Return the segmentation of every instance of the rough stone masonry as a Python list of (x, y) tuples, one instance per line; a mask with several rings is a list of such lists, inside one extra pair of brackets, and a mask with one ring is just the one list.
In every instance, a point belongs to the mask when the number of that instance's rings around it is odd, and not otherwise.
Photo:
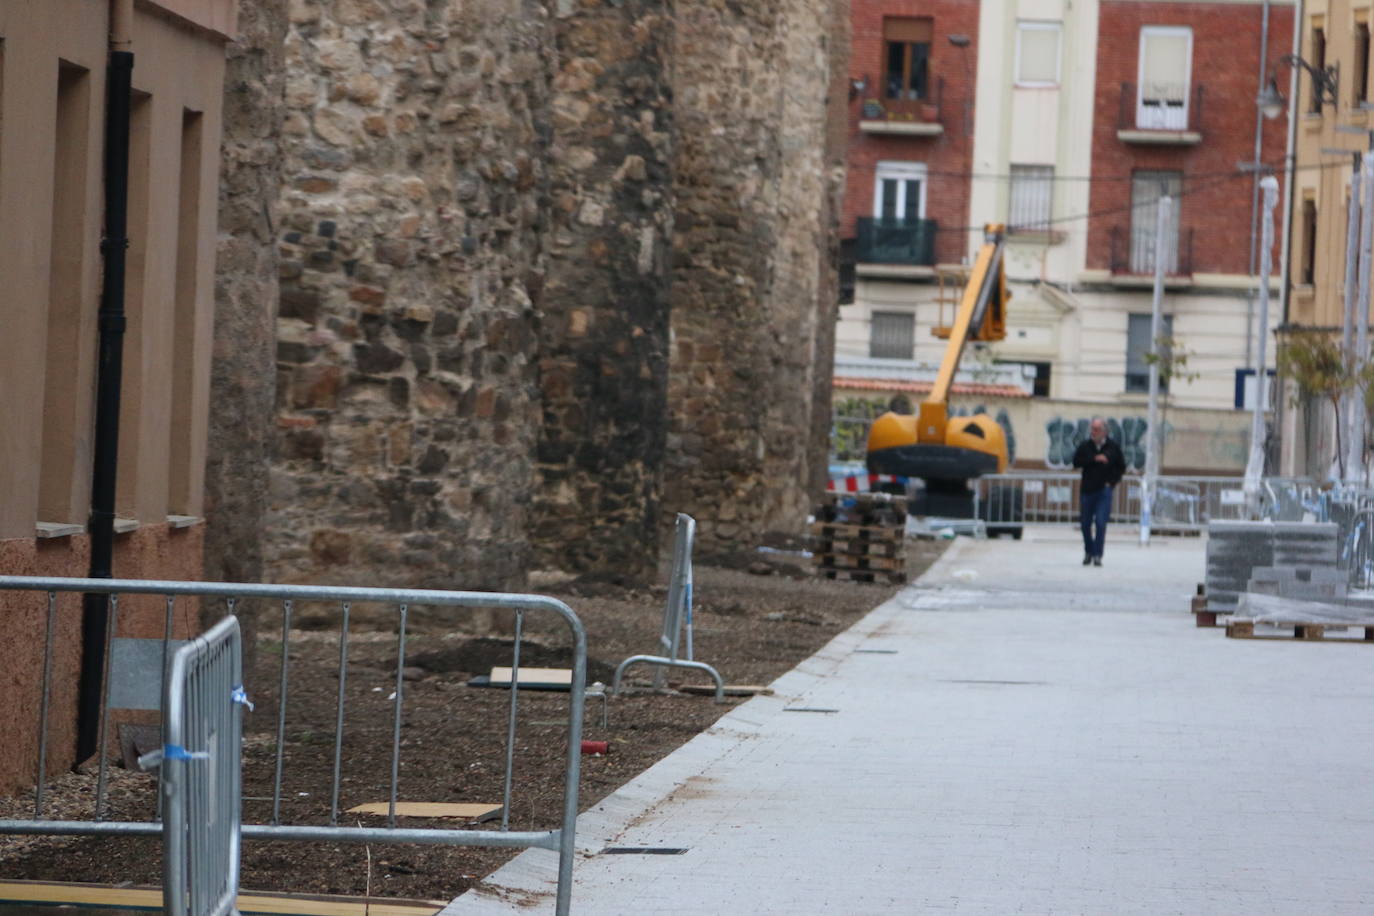
[(262, 205), (276, 219), (280, 306), (276, 329), (276, 424), (265, 530), (266, 576), (272, 580), (481, 588), (521, 588), (531, 567), (641, 577), (651, 572), (673, 511), (696, 514), (705, 540), (749, 544), (769, 528), (798, 528), (823, 465), (834, 310), (834, 207), (842, 105), (847, 0), (794, 0), (744, 4), (722, 0), (290, 0), (280, 101), (280, 194)]

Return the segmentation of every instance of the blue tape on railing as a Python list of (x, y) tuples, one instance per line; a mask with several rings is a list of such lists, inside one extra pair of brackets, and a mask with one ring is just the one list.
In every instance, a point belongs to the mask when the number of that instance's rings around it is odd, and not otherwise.
[(209, 759), (209, 753), (204, 751), (198, 752), (193, 752), (187, 751), (183, 746), (170, 744), (163, 747), (163, 759), (182, 760), (190, 760)]
[(254, 711), (254, 705), (249, 699), (242, 685), (237, 685), (231, 689), (231, 702), (244, 706), (250, 711)]

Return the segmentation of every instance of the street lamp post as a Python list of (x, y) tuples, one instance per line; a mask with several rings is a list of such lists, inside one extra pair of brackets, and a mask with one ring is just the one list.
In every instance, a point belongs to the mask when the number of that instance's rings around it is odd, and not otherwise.
[(1278, 185), (1275, 176), (1267, 175), (1260, 182), (1263, 199), (1263, 213), (1261, 219), (1262, 237), (1261, 241), (1259, 287), (1259, 325), (1256, 352), (1256, 394), (1253, 407), (1250, 450), (1244, 481), (1244, 491), (1253, 511), (1257, 511), (1260, 481), (1264, 471), (1265, 417), (1267, 394), (1267, 346), (1269, 307), (1269, 293), (1273, 240), (1273, 212), (1277, 203)]

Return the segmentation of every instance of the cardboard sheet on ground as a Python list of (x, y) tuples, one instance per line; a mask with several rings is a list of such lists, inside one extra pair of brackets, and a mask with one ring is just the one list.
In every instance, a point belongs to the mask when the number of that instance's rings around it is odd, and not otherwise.
[[(518, 684), (522, 688), (558, 689), (565, 690), (570, 688), (572, 680), (572, 669), (556, 668), (540, 668), (520, 666)], [(493, 667), (487, 681), (487, 685), (493, 687), (510, 687), (512, 680), (512, 667)]]
[(1235, 614), (1236, 619), (1248, 619), (1265, 624), (1303, 624), (1368, 625), (1374, 624), (1374, 612), (1367, 604), (1349, 605), (1298, 600), (1248, 592), (1240, 594)]
[[(481, 803), (457, 803), (403, 802), (397, 801), (396, 806), (397, 817), (457, 818), (472, 822), (478, 822), (490, 820), (500, 816), (503, 806)], [(387, 816), (389, 812), (389, 803), (385, 802), (362, 804), (349, 809), (347, 813), (368, 814)]]

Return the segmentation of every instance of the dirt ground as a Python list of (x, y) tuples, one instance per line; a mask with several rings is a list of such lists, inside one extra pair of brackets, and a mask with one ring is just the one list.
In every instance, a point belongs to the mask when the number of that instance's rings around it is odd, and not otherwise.
[[(459, 633), (433, 614), (416, 613), (407, 640), (399, 783), (401, 801), (501, 802), (510, 691), (467, 685), (471, 678), (510, 661), (513, 639)], [(818, 578), (797, 553), (751, 553), (727, 557), (698, 557), (695, 569), (695, 655), (716, 667), (730, 684), (766, 685), (809, 656), (900, 587)], [(298, 843), (244, 841), (241, 886), (256, 890), (449, 900), (519, 852), (492, 848)], [(282, 787), (282, 823), (320, 824), (328, 821), (332, 778), (339, 648), (337, 614), (301, 617), (289, 640), (290, 683)], [(743, 698), (716, 705), (710, 696), (640, 691), (609, 700), (608, 725), (601, 726), (601, 701), (588, 698), (583, 739), (609, 742), (607, 755), (583, 756), (579, 803), (583, 811), (706, 728)], [(340, 809), (389, 799), (397, 640), (391, 617), (359, 608), (350, 631)], [(160, 884), (160, 844), (156, 839), (46, 838), (0, 838), (0, 878), (81, 881), (137, 886)], [(573, 580), (534, 589), (566, 600), (584, 622), (588, 636), (588, 680), (610, 684), (615, 666), (627, 656), (656, 652), (667, 588), (634, 589), (607, 582)], [(510, 821), (512, 830), (543, 830), (559, 826), (566, 741), (567, 693), (521, 690)], [(247, 680), (257, 710), (245, 717), (244, 822), (262, 823), (270, 820), (277, 712), (275, 692), (282, 651), (279, 633), (265, 622), (255, 678)], [(571, 663), (564, 624), (530, 614), (521, 647), (521, 666), (564, 667)], [(156, 784), (148, 775), (117, 769), (111, 773), (111, 819), (147, 820), (153, 811)], [(71, 774), (51, 790), (53, 816), (88, 816), (94, 775)], [(945, 549), (942, 542), (918, 541), (906, 545), (907, 574), (914, 579)], [(31, 798), (0, 799), (0, 817), (29, 817)], [(462, 828), (455, 822), (406, 818), (403, 825)], [(631, 669), (626, 681), (647, 688), (651, 668)], [(382, 817), (343, 814), (343, 822), (384, 825)], [(706, 684), (705, 676), (672, 673), (668, 680)], [(784, 552), (800, 545), (778, 542)]]

